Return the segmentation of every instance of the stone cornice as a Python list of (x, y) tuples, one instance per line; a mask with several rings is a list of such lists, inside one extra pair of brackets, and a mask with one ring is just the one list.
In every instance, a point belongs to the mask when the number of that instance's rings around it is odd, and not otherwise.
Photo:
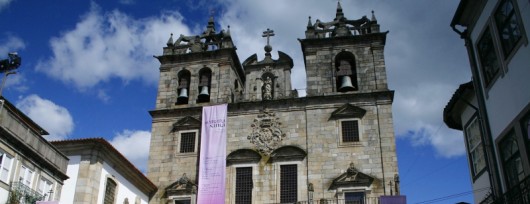
[[(328, 107), (330, 105), (321, 106), (321, 101), (324, 100), (329, 104), (336, 104), (337, 107), (348, 103), (359, 106), (366, 105), (381, 105), (392, 104), (394, 95), (394, 90), (387, 90), (386, 91), (382, 91), (362, 93), (343, 93), (331, 95), (315, 96), (274, 100), (231, 103), (228, 104), (228, 116), (246, 113), (255, 114), (260, 110), (266, 108), (273, 109), (279, 111), (283, 110), (288, 111), (310, 109), (316, 109)], [(177, 117), (186, 115), (197, 116), (201, 116), (202, 106), (196, 106), (194, 107), (190, 107), (174, 108), (154, 110), (148, 111), (154, 120), (162, 120), (162, 118), (171, 117)], [(216, 105), (214, 104), (206, 104), (209, 105)]]

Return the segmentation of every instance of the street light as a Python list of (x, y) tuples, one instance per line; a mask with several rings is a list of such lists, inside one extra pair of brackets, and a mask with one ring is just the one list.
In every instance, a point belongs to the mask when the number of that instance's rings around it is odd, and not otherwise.
[(2, 79), (2, 83), (0, 87), (0, 96), (2, 96), (2, 94), (3, 88), (7, 79), (7, 76), (12, 74), (16, 74), (16, 71), (12, 71), (18, 68), (21, 64), (21, 57), (17, 55), (19, 54), (16, 52), (11, 52), (9, 53), (8, 54), (8, 59), (6, 59), (0, 60), (0, 72), (5, 74), (4, 75)]

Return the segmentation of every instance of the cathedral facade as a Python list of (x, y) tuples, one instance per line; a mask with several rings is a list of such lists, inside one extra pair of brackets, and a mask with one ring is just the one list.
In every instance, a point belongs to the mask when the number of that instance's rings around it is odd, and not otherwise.
[[(287, 54), (278, 50), (278, 59), (272, 59), (272, 46), (267, 43), (263, 59), (259, 60), (256, 53), (240, 63), (229, 29), (216, 32), (214, 21), (211, 17), (205, 32), (195, 36), (180, 35), (175, 41), (171, 36), (162, 54), (156, 58), (160, 61), (160, 78), (155, 110), (150, 111), (153, 121), (147, 177), (159, 188), (151, 200), (152, 204), (196, 203), (200, 145), (201, 115), (202, 107), (220, 104), (228, 104), (227, 128), (225, 203), (318, 203), (351, 201), (355, 203), (378, 203), (380, 196), (399, 194), (399, 182), (392, 114), (393, 91), (388, 89), (384, 53), (387, 32), (381, 32), (375, 16), (352, 20), (346, 19), (339, 2), (335, 18), (331, 21), (309, 20), (304, 39), (299, 39), (303, 53), (307, 78), (306, 96), (302, 97), (291, 86), (291, 72), (294, 60)], [(267, 29), (262, 35), (267, 38), (275, 34)]]

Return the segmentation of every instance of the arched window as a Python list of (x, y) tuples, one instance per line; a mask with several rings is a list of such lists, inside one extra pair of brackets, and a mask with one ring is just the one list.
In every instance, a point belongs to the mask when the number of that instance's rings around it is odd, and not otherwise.
[(345, 92), (358, 90), (357, 75), (356, 69), (355, 56), (350, 52), (344, 51), (340, 53), (335, 57), (336, 81), (337, 92)]
[(114, 203), (116, 192), (117, 183), (112, 179), (111, 178), (107, 178), (105, 190), (104, 199), (104, 204), (114, 204)]
[(178, 77), (178, 85), (177, 92), (178, 96), (176, 104), (188, 104), (189, 94), (190, 80), (190, 76), (191, 76), (190, 72), (186, 70), (183, 70), (179, 72)]
[(199, 103), (205, 102), (209, 102), (210, 100), (210, 95), (211, 79), (212, 73), (210, 69), (208, 68), (204, 68), (199, 71), (199, 83), (198, 87), (199, 93), (197, 101)]
[(274, 97), (274, 88), (275, 76), (271, 73), (267, 73), (263, 74), (261, 79), (263, 83), (261, 90), (262, 90), (262, 100), (272, 100)]

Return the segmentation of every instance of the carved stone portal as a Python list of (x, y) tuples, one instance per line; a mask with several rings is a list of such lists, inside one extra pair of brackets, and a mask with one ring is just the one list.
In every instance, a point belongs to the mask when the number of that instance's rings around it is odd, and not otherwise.
[(254, 120), (252, 124), (251, 123), (252, 133), (247, 137), (252, 144), (256, 145), (257, 151), (265, 155), (269, 155), (278, 147), (285, 135), (280, 128), (281, 123), (275, 113), (268, 111), (270, 110), (264, 109)]

